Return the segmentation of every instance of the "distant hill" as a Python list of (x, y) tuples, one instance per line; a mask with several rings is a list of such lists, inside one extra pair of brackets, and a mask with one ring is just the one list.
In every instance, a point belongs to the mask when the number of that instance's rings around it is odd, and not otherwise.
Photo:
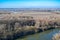
[(25, 11), (60, 11), (60, 8), (0, 8), (0, 11), (14, 11), (12, 12), (16, 11), (14, 12)]

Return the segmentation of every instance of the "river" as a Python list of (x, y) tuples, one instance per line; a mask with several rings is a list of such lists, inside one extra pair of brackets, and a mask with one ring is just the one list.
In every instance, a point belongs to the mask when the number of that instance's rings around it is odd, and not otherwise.
[(58, 33), (60, 30), (60, 28), (56, 28), (58, 29), (54, 29), (46, 31), (39, 33), (37, 33), (32, 35), (24, 36), (23, 38), (19, 38), (16, 40), (52, 40), (52, 36), (56, 33)]

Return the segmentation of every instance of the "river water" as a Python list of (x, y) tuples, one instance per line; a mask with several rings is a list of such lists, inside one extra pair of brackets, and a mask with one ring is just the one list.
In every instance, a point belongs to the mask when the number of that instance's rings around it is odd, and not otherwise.
[(16, 40), (52, 40), (52, 36), (56, 33), (58, 33), (60, 30), (60, 28), (56, 28), (58, 29), (54, 29), (46, 31), (39, 33), (37, 33), (32, 35), (24, 36), (23, 38), (19, 38)]

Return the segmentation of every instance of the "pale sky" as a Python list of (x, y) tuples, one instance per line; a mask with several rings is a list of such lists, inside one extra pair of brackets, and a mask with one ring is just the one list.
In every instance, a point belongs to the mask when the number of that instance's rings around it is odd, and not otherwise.
[(60, 8), (60, 0), (0, 0), (0, 8)]

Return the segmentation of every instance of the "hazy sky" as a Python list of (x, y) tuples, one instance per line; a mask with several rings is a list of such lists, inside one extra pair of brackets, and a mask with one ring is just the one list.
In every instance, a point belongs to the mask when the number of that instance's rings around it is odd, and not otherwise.
[(60, 8), (60, 0), (0, 0), (0, 8)]

